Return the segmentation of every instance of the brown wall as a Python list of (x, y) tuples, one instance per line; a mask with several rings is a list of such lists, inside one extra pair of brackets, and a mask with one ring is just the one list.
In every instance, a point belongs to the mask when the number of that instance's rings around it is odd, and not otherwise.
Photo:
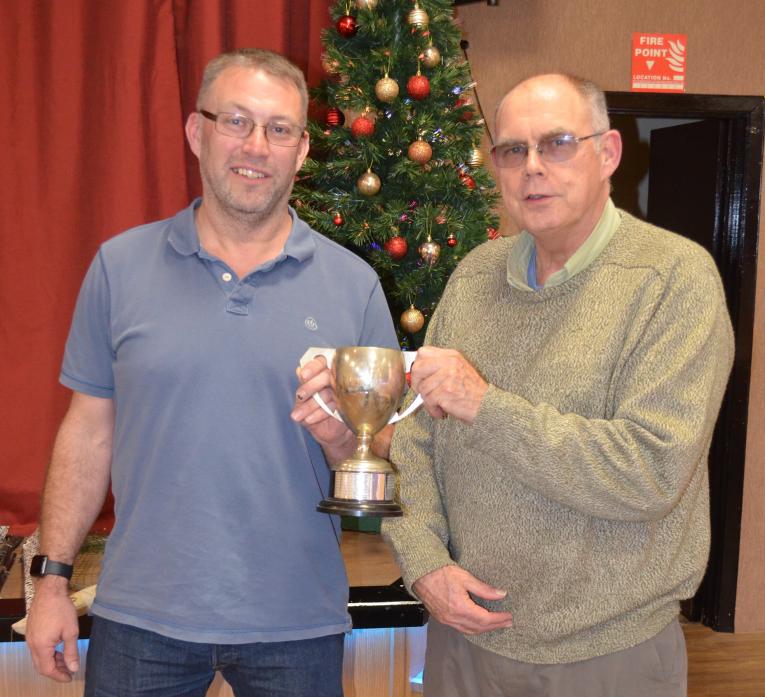
[[(457, 17), (470, 44), (469, 58), (489, 127), (493, 127), (493, 107), (510, 86), (526, 76), (542, 72), (563, 71), (589, 77), (607, 91), (629, 91), (631, 71), (631, 38), (633, 32), (688, 34), (686, 93), (741, 95), (765, 95), (765, 44), (762, 40), (765, 23), (765, 1), (761, 0), (611, 0), (500, 0), (496, 8), (479, 3), (459, 7)], [(744, 496), (735, 631), (765, 631), (765, 605), (762, 596), (765, 583), (765, 429), (758, 427), (765, 417), (765, 369), (762, 358), (765, 347), (765, 264), (759, 264)], [(760, 239), (765, 241), (765, 216), (760, 212)]]

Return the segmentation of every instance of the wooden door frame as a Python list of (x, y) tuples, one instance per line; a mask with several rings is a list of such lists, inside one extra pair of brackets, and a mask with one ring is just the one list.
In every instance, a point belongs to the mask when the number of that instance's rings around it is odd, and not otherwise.
[(702, 95), (606, 92), (609, 113), (646, 118), (709, 119), (726, 120), (729, 126), (726, 151), (724, 155), (718, 216), (721, 243), (715, 256), (721, 272), (736, 339), (736, 351), (733, 369), (718, 421), (713, 447), (721, 457), (715, 464), (710, 456), (712, 542), (707, 574), (691, 606), (694, 618), (720, 631), (733, 631), (734, 625), (739, 552), (752, 346), (763, 151), (763, 98), (751, 96)]

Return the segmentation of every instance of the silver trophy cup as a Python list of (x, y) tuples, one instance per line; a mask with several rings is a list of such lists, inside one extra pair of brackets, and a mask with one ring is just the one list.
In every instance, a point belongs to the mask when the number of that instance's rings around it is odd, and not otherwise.
[(331, 362), (332, 384), (338, 412), (332, 413), (317, 394), (316, 399), (326, 411), (344, 422), (357, 435), (357, 448), (352, 456), (331, 467), (331, 495), (320, 502), (317, 509), (323, 512), (352, 516), (394, 517), (403, 515), (401, 508), (394, 500), (395, 474), (390, 462), (373, 454), (370, 449), (374, 436), (388, 424), (399, 420), (413, 411), (421, 402), (419, 395), (404, 413), (396, 414), (397, 409), (407, 388), (406, 377), (407, 362), (412, 363), (414, 352), (406, 356), (401, 350), (373, 347), (343, 347), (335, 350)]

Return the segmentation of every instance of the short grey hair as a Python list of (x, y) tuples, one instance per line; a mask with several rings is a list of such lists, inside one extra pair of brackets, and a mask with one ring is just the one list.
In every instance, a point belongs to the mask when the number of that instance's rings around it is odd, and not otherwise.
[(603, 90), (591, 81), (574, 75), (562, 73), (561, 77), (568, 81), (589, 104), (591, 111), (591, 119), (594, 132), (603, 132), (610, 129), (610, 121), (608, 113), (606, 99)]
[[(554, 73), (550, 74), (562, 78), (572, 86), (588, 104), (590, 108), (593, 132), (598, 133), (607, 131), (611, 128), (604, 91), (592, 81), (568, 73)], [(498, 104), (495, 113), (495, 125), (505, 98), (521, 85), (542, 76), (538, 75), (525, 78), (516, 83), (503, 97)]]
[(231, 67), (242, 67), (262, 71), (273, 77), (287, 81), (294, 85), (300, 94), (303, 123), (307, 122), (308, 98), (308, 92), (304, 74), (300, 68), (283, 56), (270, 50), (255, 48), (244, 48), (218, 55), (209, 62), (205, 68), (199, 90), (196, 105), (197, 109), (201, 109), (212, 85), (222, 72)]

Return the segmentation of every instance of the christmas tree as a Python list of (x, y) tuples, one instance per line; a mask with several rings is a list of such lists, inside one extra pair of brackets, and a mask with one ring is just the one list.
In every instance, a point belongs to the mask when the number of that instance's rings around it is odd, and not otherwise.
[(473, 247), (495, 236), (498, 219), (491, 209), (498, 198), (479, 147), (484, 125), (477, 111), (469, 65), (460, 51), (460, 32), (453, 19), (453, 3), (449, 0), (346, 0), (336, 3), (331, 10), (334, 26), (323, 32), (323, 65), (328, 76), (312, 95), (324, 110), (309, 125), (312, 147), (292, 194), (299, 216), (319, 231), (365, 258), (377, 270), (398, 328), (402, 348), (414, 349), (421, 345), (427, 323), (457, 262)]

